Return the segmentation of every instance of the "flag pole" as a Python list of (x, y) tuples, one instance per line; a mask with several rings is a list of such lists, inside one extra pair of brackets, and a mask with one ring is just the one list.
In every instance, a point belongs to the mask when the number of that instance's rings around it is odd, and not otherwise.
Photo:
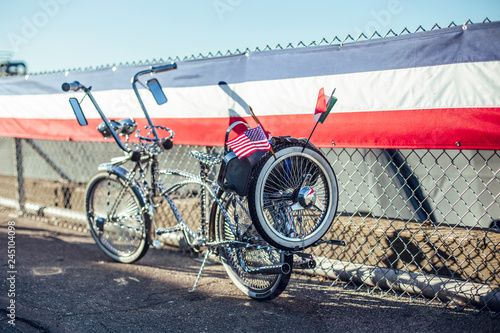
[[(313, 134), (317, 126), (320, 122), (323, 123), (326, 118), (337, 101), (337, 99), (333, 96), (336, 90), (336, 88), (334, 88), (333, 92), (332, 92), (329, 100), (327, 104), (326, 101), (324, 107), (326, 108), (321, 114), (318, 118), (314, 127), (303, 147), (301, 153), (303, 153)], [(324, 96), (324, 94), (323, 87), (320, 91), (320, 96), (318, 96), (318, 104), (319, 102), (322, 91)]]
[(303, 147), (302, 151), (300, 152), (303, 153), (305, 149), (305, 148), (309, 142), (311, 137), (312, 137), (313, 134), (320, 121), (318, 120), (320, 119), (318, 119), (315, 125), (306, 142)]
[[(254, 119), (257, 123), (262, 129), (267, 136), (265, 129), (264, 128), (254, 113), (252, 107), (250, 106), (248, 106), (251, 113)], [(275, 159), (276, 161), (277, 159), (277, 158), (275, 154), (271, 144), (270, 143), (271, 151)]]

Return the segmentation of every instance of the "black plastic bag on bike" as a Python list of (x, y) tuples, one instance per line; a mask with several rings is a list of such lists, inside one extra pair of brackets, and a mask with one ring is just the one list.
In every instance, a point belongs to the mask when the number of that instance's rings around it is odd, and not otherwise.
[(248, 192), (248, 186), (253, 168), (264, 154), (264, 152), (257, 151), (248, 157), (246, 157), (240, 160), (234, 152), (226, 153), (222, 161), (217, 182), (221, 188), (227, 191), (233, 191), (242, 197), (246, 196)]

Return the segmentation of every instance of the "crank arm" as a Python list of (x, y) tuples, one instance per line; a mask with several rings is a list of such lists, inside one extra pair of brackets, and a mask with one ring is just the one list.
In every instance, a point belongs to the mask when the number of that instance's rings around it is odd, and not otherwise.
[(313, 260), (313, 255), (311, 254), (306, 253), (302, 252), (293, 252), (293, 254), (298, 256), (302, 258), (304, 260)]
[(245, 269), (245, 273), (246, 272), (250, 274), (262, 274), (266, 275), (279, 274), (288, 274), (292, 271), (290, 270), (292, 269), (288, 263), (283, 263), (276, 265), (264, 266), (253, 269)]
[(164, 234), (177, 232), (182, 231), (182, 228), (179, 226), (173, 226), (175, 227), (166, 228), (162, 229), (162, 228), (156, 230), (156, 234), (158, 235), (162, 235)]
[(328, 240), (320, 240), (313, 244), (312, 246), (317, 246), (323, 244), (325, 244), (337, 246), (346, 246), (346, 242), (341, 240), (337, 240), (332, 239)]

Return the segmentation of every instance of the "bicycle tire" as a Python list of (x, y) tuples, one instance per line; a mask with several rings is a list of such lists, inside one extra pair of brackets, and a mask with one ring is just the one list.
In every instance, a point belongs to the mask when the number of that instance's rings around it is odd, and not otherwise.
[(334, 221), (338, 204), (338, 191), (336, 177), (330, 164), (318, 148), (309, 143), (304, 149), (305, 142), (295, 139), (289, 138), (277, 144), (274, 150), (276, 159), (271, 152), (266, 153), (252, 171), (249, 187), (249, 200), (250, 214), (257, 230), (265, 241), (278, 248), (285, 250), (293, 250), (304, 249), (313, 245), (324, 236)]
[[(216, 240), (221, 242), (237, 240), (243, 240), (243, 237), (254, 238), (253, 245), (260, 245), (260, 247), (253, 246), (247, 247), (234, 247), (222, 245), (218, 247), (218, 251), (225, 270), (232, 281), (243, 293), (256, 300), (261, 301), (269, 301), (279, 296), (286, 288), (289, 282), (291, 274), (293, 262), (293, 255), (286, 254), (271, 248), (260, 238), (251, 221), (245, 201), (241, 201), (234, 208), (232, 196), (236, 194), (223, 194), (220, 198), (228, 215), (233, 219), (236, 211), (239, 217), (237, 225), (234, 227), (241, 233), (241, 237), (236, 237), (230, 229), (227, 221), (219, 206), (215, 203), (211, 213), (216, 215), (210, 219), (215, 223)], [(277, 265), (282, 263), (286, 263), (290, 269), (286, 273), (272, 274), (252, 274), (245, 271), (243, 265), (251, 269), (258, 268), (264, 266)]]
[(86, 191), (86, 210), (90, 233), (98, 246), (106, 255), (116, 261), (124, 263), (131, 263), (137, 261), (145, 255), (149, 247), (147, 237), (150, 225), (149, 216), (144, 208), (144, 201), (137, 187), (127, 185), (124, 176), (104, 171), (94, 175), (88, 184)]

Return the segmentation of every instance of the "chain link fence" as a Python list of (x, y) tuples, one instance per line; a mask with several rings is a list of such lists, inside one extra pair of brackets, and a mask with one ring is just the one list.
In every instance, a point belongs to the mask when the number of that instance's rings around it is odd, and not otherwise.
[[(345, 240), (347, 246), (339, 247), (324, 244), (308, 250), (317, 258), (318, 266), (313, 270), (298, 271), (315, 279), (326, 279), (333, 282), (403, 295), (419, 296), (461, 309), (467, 307), (495, 312), (500, 311), (500, 254), (500, 155), (498, 151), (444, 150), (401, 150), (332, 148), (323, 150), (335, 171), (340, 191), (338, 216), (326, 238)], [(0, 138), (0, 157), (4, 163), (0, 164), (0, 204), (27, 212), (35, 216), (56, 217), (57, 223), (86, 232), (84, 209), (84, 195), (86, 183), (99, 165), (120, 154), (114, 142), (90, 143)], [(194, 146), (175, 146), (172, 150), (166, 151), (160, 162), (163, 169), (180, 169), (195, 173), (199, 172), (198, 161), (188, 155), (190, 149), (221, 154), (221, 148)], [(188, 224), (195, 225), (199, 219), (199, 193), (195, 187), (184, 191), (175, 198), (181, 214)], [(167, 206), (160, 206), (157, 217), (158, 227), (170, 227), (177, 222)], [(179, 246), (179, 239), (169, 239), (170, 244)]]
[[(334, 168), (340, 190), (338, 215), (327, 237), (346, 241), (345, 248), (325, 244), (308, 250), (316, 257), (318, 264), (314, 270), (297, 271), (313, 279), (402, 296), (417, 297), (459, 309), (469, 308), (489, 311), (494, 315), (500, 311), (500, 271), (499, 264), (500, 232), (500, 155), (498, 151), (474, 150), (415, 150), (330, 148), (322, 150)], [(54, 223), (87, 232), (84, 210), (85, 185), (100, 163), (105, 163), (120, 154), (114, 142), (97, 143), (49, 141), (0, 137), (0, 205), (20, 210), (38, 217), (54, 218)], [(221, 148), (197, 146), (176, 146), (164, 154), (160, 161), (161, 169), (180, 169), (195, 173), (199, 172), (199, 163), (188, 155), (190, 149), (221, 154)], [(188, 224), (195, 224), (199, 219), (199, 198), (197, 189), (184, 190), (176, 199), (181, 214)], [(331, 42), (324, 39), (317, 43), (290, 45), (284, 47), (304, 47), (347, 42), (398, 35), (391, 30), (383, 36), (376, 32), (370, 38), (362, 34), (356, 38), (349, 36), (342, 40), (336, 37)], [(174, 225), (176, 220), (168, 208), (158, 207), (158, 227), (166, 227)], [(193, 56), (181, 59), (186, 60), (242, 53), (248, 50)], [(148, 64), (182, 60), (177, 57), (143, 62)], [(179, 239), (172, 239), (170, 243), (179, 245)], [(415, 32), (426, 31), (420, 26)], [(399, 35), (409, 33), (405, 28)], [(431, 30), (441, 28), (435, 24)], [(273, 49), (284, 48), (278, 45)]]

